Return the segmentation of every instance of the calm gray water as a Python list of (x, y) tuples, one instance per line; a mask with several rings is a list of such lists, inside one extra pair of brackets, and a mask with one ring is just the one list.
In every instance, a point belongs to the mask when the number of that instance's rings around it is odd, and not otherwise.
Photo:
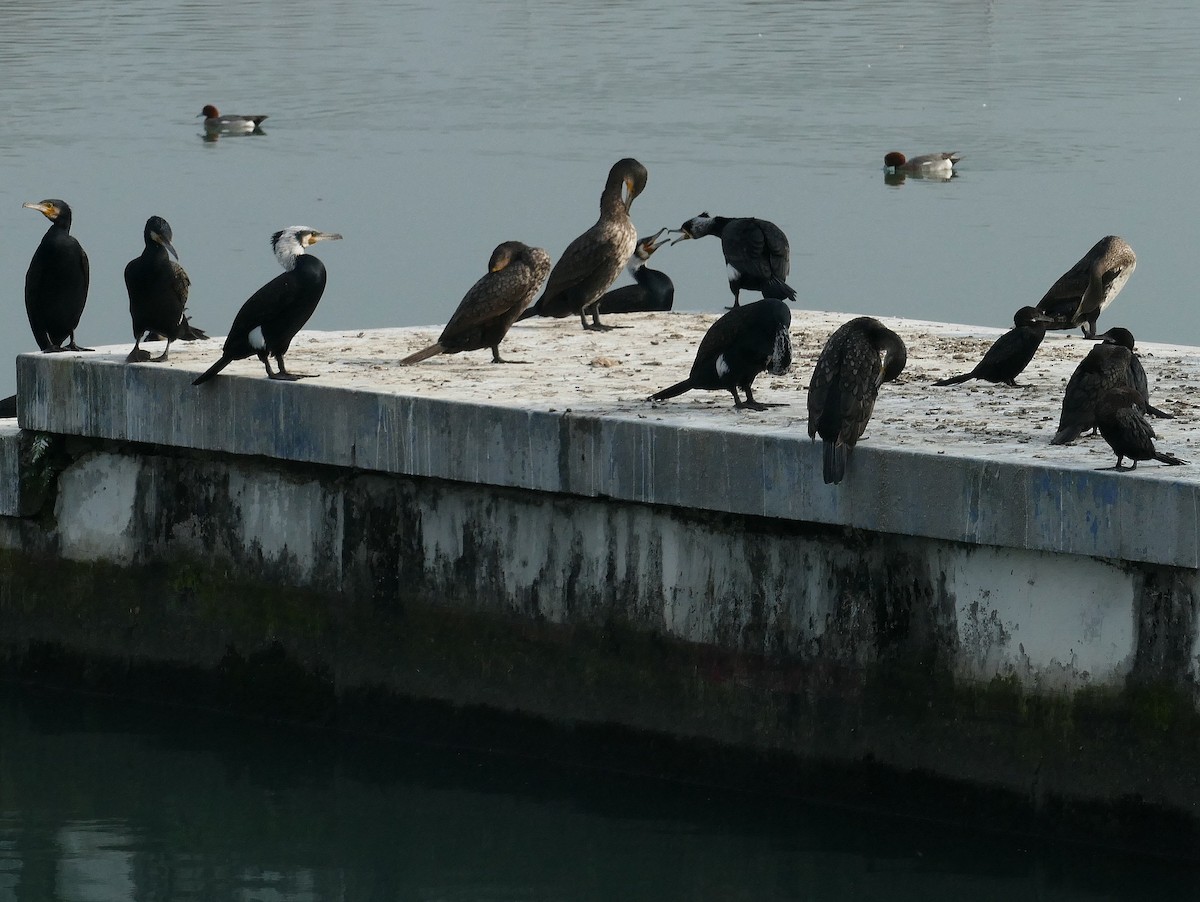
[[(1122, 0), (946, 0), (644, 4), (569, 0), (238, 2), (7, 2), (0, 56), (0, 276), (6, 286), (0, 357), (32, 348), (21, 299), (24, 271), (47, 222), (20, 202), (61, 196), (76, 209), (75, 232), (92, 256), (93, 288), (79, 338), (92, 345), (130, 341), (122, 269), (140, 249), (142, 223), (153, 212), (171, 221), (182, 260), (192, 277), (194, 320), (222, 335), (243, 299), (278, 271), (267, 244), (272, 231), (295, 222), (344, 233), (346, 241), (317, 249), (331, 270), (329, 288), (311, 326), (332, 329), (443, 323), (499, 241), (514, 238), (545, 246), (553, 256), (596, 218), (599, 191), (611, 162), (630, 154), (647, 163), (651, 179), (633, 214), (643, 233), (702, 212), (769, 217), (789, 233), (802, 306), (1003, 326), (1105, 233), (1124, 235), (1139, 254), (1138, 271), (1103, 323), (1126, 325), (1144, 339), (1200, 342), (1189, 270), (1197, 243), (1190, 155), (1200, 139), (1200, 6), (1188, 0), (1128, 4)], [(711, 239), (662, 250), (654, 264), (674, 277), (680, 309), (715, 310), (729, 302), (717, 243)], [(884, 184), (880, 161), (888, 150), (964, 152), (962, 175), (951, 183)], [(203, 142), (196, 114), (209, 101), (227, 112), (269, 113), (265, 135)]]
[(0, 900), (47, 902), (219, 902), (342, 902), (348, 900), (454, 900), (461, 902), (528, 900), (666, 902), (921, 900), (1084, 902), (1088, 900), (1191, 898), (1195, 874), (1174, 866), (870, 815), (556, 767), (534, 759), (514, 759), (273, 728), (198, 714), (0, 686)]

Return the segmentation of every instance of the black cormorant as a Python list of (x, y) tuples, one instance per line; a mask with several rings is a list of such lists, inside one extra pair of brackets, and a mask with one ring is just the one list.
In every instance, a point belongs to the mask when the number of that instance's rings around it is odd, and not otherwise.
[(550, 257), (544, 249), (530, 246), (518, 241), (507, 241), (495, 247), (488, 264), (488, 272), (468, 290), (439, 337), (436, 343), (403, 359), (400, 364), (409, 365), (439, 354), (491, 348), (494, 363), (505, 363), (499, 352), (499, 345), (518, 316), (525, 310), (545, 279), (551, 267)]
[(1034, 307), (1019, 308), (1014, 317), (1014, 328), (999, 337), (988, 349), (979, 363), (970, 372), (933, 382), (936, 387), (960, 384), (973, 378), (1016, 387), (1015, 379), (1025, 368), (1033, 358), (1045, 335), (1051, 318)]
[(1085, 338), (1095, 338), (1097, 318), (1112, 303), (1125, 285), (1136, 266), (1136, 256), (1130, 246), (1120, 237), (1110, 235), (1102, 239), (1052, 285), (1037, 306), (1054, 319), (1050, 329), (1069, 329), (1080, 325)]
[(1079, 364), (1069, 380), (1065, 389), (1058, 430), (1049, 443), (1056, 445), (1066, 444), (1073, 441), (1085, 432), (1096, 428), (1095, 415), (1096, 403), (1105, 393), (1114, 388), (1131, 387), (1131, 369), (1132, 351), (1114, 337), (1109, 337), (1092, 347), (1087, 355)]
[[(317, 241), (341, 239), (341, 234), (323, 232), (304, 226), (291, 226), (272, 235), (272, 246), (277, 259), (286, 271), (255, 292), (242, 306), (235, 318), (225, 342), (221, 358), (192, 383), (198, 385), (211, 379), (232, 361), (257, 355), (264, 365), (270, 379), (295, 380), (308, 376), (286, 372), (284, 358), (291, 341), (312, 315), (325, 289), (327, 272), (321, 261), (305, 251)], [(275, 357), (279, 372), (272, 370), (268, 357)]]
[(947, 179), (953, 176), (955, 165), (963, 158), (959, 152), (943, 152), (919, 155), (909, 159), (901, 152), (893, 151), (886, 154), (884, 158), (885, 171), (894, 174), (905, 174), (914, 176)]
[(169, 257), (178, 255), (172, 243), (173, 234), (169, 223), (160, 216), (150, 216), (144, 227), (144, 248), (141, 255), (128, 263), (124, 272), (135, 344), (127, 359), (131, 362), (152, 360), (151, 355), (139, 346), (146, 334), (159, 335), (166, 339), (166, 348), (156, 361), (167, 360), (171, 342), (179, 338), (186, 322), (184, 311), (191, 281), (181, 266)]
[[(1117, 463), (1112, 467), (1103, 469), (1130, 470), (1136, 469), (1138, 461), (1156, 460), (1169, 465), (1180, 465), (1188, 462), (1168, 453), (1156, 451), (1154, 444), (1155, 433), (1141, 412), (1143, 399), (1135, 388), (1124, 386), (1107, 390), (1096, 403), (1095, 414), (1096, 424), (1102, 436), (1117, 455)], [(1122, 460), (1127, 457), (1133, 462), (1129, 467), (1122, 466)]]
[(1122, 346), (1131, 352), (1128, 373), (1128, 384), (1140, 394), (1144, 403), (1143, 408), (1146, 414), (1160, 418), (1171, 419), (1175, 417), (1155, 407), (1149, 401), (1147, 376), (1135, 348), (1135, 338), (1130, 331), (1122, 327), (1112, 327), (1104, 333), (1098, 334), (1095, 338)]
[[(752, 382), (763, 370), (777, 376), (786, 373), (791, 365), (792, 351), (789, 330), (791, 314), (787, 304), (781, 300), (768, 298), (731, 309), (715, 321), (702, 339), (688, 378), (651, 396), (650, 400), (656, 401), (671, 398), (693, 389), (731, 391), (736, 409), (764, 410), (773, 405), (756, 402), (752, 394)], [(738, 393), (740, 387), (747, 398), (743, 402)]]
[(895, 380), (903, 371), (907, 357), (906, 346), (899, 336), (872, 317), (858, 317), (842, 325), (827, 341), (815, 366), (808, 394), (808, 432), (811, 439), (819, 435), (823, 441), (823, 476), (825, 484), (837, 484), (843, 480), (848, 455), (864, 432), (873, 411), (879, 389), (883, 382)]
[(612, 289), (602, 296), (597, 306), (600, 312), (617, 314), (639, 312), (669, 311), (673, 308), (674, 286), (670, 277), (663, 272), (649, 268), (646, 264), (651, 255), (659, 248), (668, 243), (669, 239), (657, 240), (667, 229), (662, 229), (654, 235), (639, 240), (625, 267), (635, 280), (635, 284)]
[(39, 211), (50, 220), (51, 224), (33, 255), (26, 277), (25, 300), (29, 322), (38, 345), (43, 352), (92, 350), (76, 345), (74, 334), (86, 303), (90, 274), (88, 257), (77, 240), (70, 233), (73, 212), (67, 203), (58, 199), (47, 199), (36, 203), (23, 203), (23, 207)]
[(261, 123), (269, 116), (265, 115), (221, 115), (214, 105), (209, 104), (204, 106), (198, 117), (203, 117), (205, 130), (211, 134), (248, 134), (260, 130)]
[[(645, 188), (648, 176), (646, 168), (634, 158), (624, 158), (611, 167), (600, 200), (601, 214), (597, 222), (569, 244), (553, 267), (542, 295), (520, 318), (524, 319), (536, 315), (561, 318), (575, 314), (579, 315), (584, 329), (605, 330), (611, 328), (600, 323), (597, 304), (601, 297), (616, 279), (636, 246), (637, 232), (628, 214), (632, 202)], [(590, 312), (592, 319), (590, 325), (587, 316)]]
[(740, 289), (762, 292), (764, 297), (796, 299), (797, 294), (786, 282), (790, 269), (790, 250), (787, 238), (779, 227), (768, 221), (751, 217), (739, 218), (712, 216), (705, 212), (683, 223), (679, 230), (680, 236), (674, 242), (714, 235), (720, 238), (727, 269), (729, 286), (734, 298), (734, 307), (738, 307)]

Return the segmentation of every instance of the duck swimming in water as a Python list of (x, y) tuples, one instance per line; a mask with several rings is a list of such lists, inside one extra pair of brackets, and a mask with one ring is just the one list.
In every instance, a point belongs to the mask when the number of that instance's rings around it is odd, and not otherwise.
[[(1184, 465), (1186, 461), (1166, 452), (1157, 451), (1154, 444), (1155, 433), (1142, 414), (1143, 399), (1135, 389), (1127, 386), (1108, 389), (1098, 400), (1095, 409), (1095, 421), (1101, 435), (1117, 455), (1116, 465), (1102, 469), (1133, 470), (1139, 461), (1154, 460), (1170, 465)], [(1133, 461), (1129, 467), (1122, 466), (1122, 460), (1127, 457)]]
[(669, 239), (658, 239), (667, 229), (663, 228), (653, 235), (639, 240), (625, 268), (635, 279), (635, 284), (612, 289), (602, 296), (597, 306), (600, 312), (618, 314), (622, 313), (668, 311), (673, 308), (674, 286), (671, 278), (661, 271), (651, 269), (645, 264), (657, 249), (669, 243)]
[(89, 287), (90, 271), (88, 256), (76, 238), (71, 235), (72, 211), (67, 203), (59, 199), (47, 199), (36, 203), (26, 202), (22, 206), (42, 213), (52, 223), (34, 253), (26, 274), (25, 299), (28, 320), (40, 349), (44, 352), (92, 350), (76, 345), (75, 332), (85, 306)]
[[(285, 371), (284, 358), (292, 340), (312, 315), (326, 287), (326, 270), (321, 261), (305, 251), (314, 243), (325, 240), (341, 240), (341, 234), (323, 232), (304, 226), (293, 226), (276, 232), (272, 237), (272, 249), (285, 271), (258, 290), (244, 303), (235, 318), (225, 342), (221, 358), (192, 383), (199, 385), (213, 378), (232, 361), (258, 355), (271, 379), (294, 381), (308, 376)], [(276, 358), (278, 373), (272, 370), (269, 357)]]
[(884, 382), (895, 380), (904, 369), (907, 358), (906, 346), (899, 336), (873, 317), (858, 317), (844, 324), (829, 337), (817, 361), (809, 387), (808, 402), (808, 433), (811, 440), (819, 435), (823, 442), (823, 479), (826, 484), (839, 484), (844, 477), (848, 456), (863, 434), (873, 412), (879, 389)]
[(884, 161), (885, 171), (890, 173), (948, 178), (954, 174), (954, 166), (963, 158), (959, 152), (945, 152), (919, 155), (909, 159), (901, 152), (893, 151), (885, 154)]
[(1054, 283), (1036, 307), (1053, 318), (1050, 329), (1069, 329), (1080, 325), (1085, 338), (1096, 338), (1096, 324), (1099, 316), (1116, 298), (1136, 268), (1136, 256), (1128, 243), (1118, 236), (1110, 235), (1101, 239), (1071, 268)]
[(784, 298), (795, 301), (798, 293), (785, 282), (790, 270), (790, 245), (784, 232), (772, 222), (752, 217), (736, 218), (712, 216), (705, 212), (686, 221), (676, 232), (681, 236), (671, 243), (713, 235), (720, 238), (725, 261), (729, 286), (734, 298), (734, 307), (738, 307), (740, 290), (744, 289), (761, 292), (764, 298)]
[(999, 337), (988, 349), (979, 363), (968, 373), (935, 381), (934, 386), (948, 386), (962, 383), (972, 379), (979, 379), (1016, 387), (1015, 379), (1031, 361), (1045, 336), (1051, 318), (1033, 307), (1019, 308), (1014, 317), (1014, 328)]
[(487, 273), (469, 289), (440, 335), (436, 343), (403, 359), (401, 365), (409, 365), (443, 353), (451, 354), (485, 348), (491, 348), (493, 363), (505, 363), (499, 352), (499, 345), (516, 319), (527, 307), (550, 271), (551, 261), (545, 250), (516, 241), (508, 241), (497, 246), (490, 257)]
[(204, 129), (211, 134), (249, 134), (260, 130), (261, 123), (269, 116), (265, 115), (242, 115), (238, 114), (222, 115), (214, 105), (205, 105), (197, 118), (204, 117)]
[(536, 315), (561, 318), (575, 314), (579, 316), (584, 330), (605, 330), (613, 328), (600, 323), (597, 303), (617, 277), (634, 251), (637, 241), (637, 231), (628, 215), (632, 202), (645, 188), (648, 176), (646, 168), (634, 158), (624, 158), (611, 167), (600, 200), (601, 215), (597, 222), (569, 244), (553, 267), (541, 296), (519, 319)]
[[(668, 399), (694, 389), (729, 391), (733, 396), (735, 408), (761, 411), (772, 405), (757, 402), (752, 395), (752, 382), (763, 371), (776, 375), (785, 374), (791, 366), (792, 350), (789, 332), (791, 313), (786, 303), (779, 299), (765, 299), (731, 309), (714, 322), (701, 341), (688, 378), (652, 395), (650, 400), (657, 401)], [(746, 394), (744, 402), (738, 395), (739, 388)]]

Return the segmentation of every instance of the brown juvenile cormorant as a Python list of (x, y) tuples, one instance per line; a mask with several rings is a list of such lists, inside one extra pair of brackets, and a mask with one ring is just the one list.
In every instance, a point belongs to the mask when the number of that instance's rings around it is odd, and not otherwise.
[(674, 242), (714, 235), (720, 238), (727, 269), (729, 286), (734, 298), (734, 307), (738, 307), (740, 289), (762, 292), (764, 297), (796, 299), (797, 294), (786, 282), (790, 269), (790, 248), (786, 236), (778, 226), (768, 221), (751, 217), (735, 218), (712, 216), (705, 212), (683, 223), (679, 230), (680, 236)]
[(400, 364), (410, 365), (442, 353), (451, 354), (485, 348), (491, 348), (493, 363), (505, 363), (499, 352), (499, 345), (518, 316), (525, 310), (545, 279), (551, 267), (550, 258), (544, 249), (530, 246), (518, 241), (507, 241), (497, 246), (492, 253), (488, 266), (488, 272), (469, 289), (440, 335), (436, 343), (403, 359)]
[(1099, 314), (1112, 303), (1125, 285), (1136, 266), (1136, 257), (1131, 247), (1120, 237), (1110, 235), (1102, 239), (1051, 286), (1036, 307), (1054, 318), (1051, 329), (1069, 329), (1080, 325), (1085, 338), (1095, 338), (1096, 325)]
[(943, 152), (919, 155), (909, 159), (901, 152), (893, 151), (885, 154), (884, 165), (887, 172), (894, 174), (901, 173), (920, 177), (924, 176), (943, 179), (950, 178), (954, 173), (954, 166), (963, 158), (959, 152)]
[(36, 203), (23, 203), (23, 207), (39, 211), (50, 220), (51, 224), (34, 253), (26, 275), (25, 300), (29, 323), (39, 347), (43, 352), (92, 350), (77, 346), (74, 335), (87, 299), (90, 272), (88, 257), (77, 240), (70, 233), (73, 212), (67, 203), (58, 199), (47, 199)]
[(203, 117), (205, 130), (211, 134), (248, 134), (260, 130), (261, 123), (269, 116), (265, 115), (241, 115), (237, 114), (221, 115), (214, 105), (209, 104), (204, 106), (197, 118)]
[[(150, 216), (144, 227), (144, 248), (141, 255), (128, 263), (124, 272), (135, 344), (127, 358), (130, 362), (167, 359), (171, 342), (180, 337), (186, 322), (184, 311), (191, 281), (181, 266), (169, 257), (178, 255), (172, 243), (173, 234), (169, 223), (160, 216)], [(154, 358), (139, 345), (147, 333), (162, 336), (168, 342), (161, 356)]]
[[(752, 382), (763, 371), (782, 376), (790, 368), (792, 352), (789, 330), (791, 314), (787, 304), (778, 299), (764, 299), (731, 309), (714, 322), (702, 339), (688, 378), (651, 396), (650, 400), (657, 401), (671, 398), (693, 389), (724, 390), (732, 393), (735, 407), (761, 411), (775, 405), (756, 402), (752, 394)], [(745, 402), (739, 397), (738, 388), (745, 392)]]
[[(542, 295), (520, 318), (537, 315), (558, 318), (578, 314), (584, 329), (605, 330), (611, 328), (600, 323), (597, 304), (601, 297), (616, 279), (636, 246), (637, 232), (628, 214), (632, 202), (645, 188), (648, 176), (646, 168), (634, 158), (624, 158), (612, 166), (600, 199), (601, 215), (596, 223), (569, 244), (553, 267)], [(587, 313), (593, 318), (589, 325)]]
[(833, 333), (827, 341), (815, 366), (808, 394), (808, 432), (811, 439), (819, 435), (823, 441), (823, 476), (825, 484), (837, 484), (843, 480), (848, 455), (864, 432), (873, 411), (879, 389), (883, 382), (895, 380), (903, 371), (907, 357), (906, 346), (900, 337), (873, 317), (858, 317), (846, 323)]
[(973, 378), (1016, 387), (1015, 379), (1031, 361), (1046, 333), (1051, 318), (1036, 308), (1027, 306), (1019, 309), (1014, 316), (1014, 328), (999, 337), (988, 349), (979, 363), (970, 372), (933, 382), (936, 387), (960, 384)]
[[(257, 355), (263, 363), (270, 378), (290, 381), (308, 377), (303, 374), (288, 373), (285, 368), (284, 357), (294, 337), (312, 315), (325, 289), (327, 272), (321, 261), (305, 251), (317, 241), (342, 239), (340, 234), (323, 232), (304, 226), (291, 226), (272, 235), (272, 246), (277, 259), (286, 271), (258, 290), (244, 303), (235, 318), (225, 342), (221, 358), (192, 383), (197, 386), (211, 379), (232, 361)], [(272, 370), (268, 357), (275, 357), (279, 372)]]
[(670, 311), (673, 307), (674, 287), (672, 280), (663, 272), (649, 268), (646, 264), (651, 255), (659, 248), (668, 243), (669, 239), (657, 240), (667, 229), (662, 229), (654, 235), (639, 240), (625, 267), (635, 280), (635, 284), (612, 289), (602, 296), (597, 306), (600, 312), (616, 314), (638, 312)]
[[(1108, 389), (1097, 402), (1095, 412), (1096, 424), (1102, 436), (1117, 455), (1117, 463), (1112, 467), (1103, 469), (1130, 470), (1136, 469), (1138, 461), (1156, 460), (1169, 465), (1180, 465), (1188, 462), (1168, 453), (1156, 451), (1154, 444), (1155, 433), (1141, 412), (1143, 399), (1136, 389), (1126, 386)], [(1121, 465), (1125, 457), (1131, 458), (1132, 463), (1128, 468)]]

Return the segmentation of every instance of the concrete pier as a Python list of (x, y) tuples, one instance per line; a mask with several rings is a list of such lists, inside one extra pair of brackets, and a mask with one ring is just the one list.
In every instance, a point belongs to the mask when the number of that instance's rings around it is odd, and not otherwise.
[(25, 355), (18, 359), (19, 428), (0, 432), (0, 545), (8, 562), (0, 589), (0, 651), (11, 670), (29, 669), (53, 649), (82, 659), (220, 672), (274, 648), (337, 698), (365, 692), (517, 712), (562, 724), (604, 725), (845, 769), (866, 762), (896, 775), (921, 774), (1022, 800), (1038, 818), (1090, 808), (1118, 836), (1151, 814), (1187, 827), (1181, 845), (1194, 855), (1200, 787), (1194, 772), (1200, 654), (1195, 602), (1200, 535), (1200, 436), (1189, 419), (1200, 349), (1141, 347), (1156, 403), (1180, 416), (1159, 426), (1160, 446), (1198, 464), (1124, 473), (1096, 470), (1115, 461), (1100, 438), (1051, 449), (1063, 383), (1090, 345), (1071, 336), (1050, 336), (1018, 389), (988, 384), (932, 389), (931, 379), (969, 368), (996, 333), (891, 320), (911, 349), (905, 380), (886, 388), (841, 487), (822, 484), (820, 447), (805, 434), (804, 391), (819, 345), (844, 315), (796, 312), (797, 372), (760, 380), (759, 398), (790, 404), (761, 413), (734, 412), (727, 396), (699, 393), (654, 406), (643, 399), (683, 375), (710, 317), (672, 313), (630, 317), (631, 330), (593, 336), (556, 321), (515, 328), (505, 355), (536, 363), (496, 368), (482, 354), (447, 357), (402, 370), (394, 362), (431, 338), (429, 329), (300, 336), (288, 365), (322, 377), (299, 383), (268, 382), (256, 360), (236, 365), (205, 387), (189, 384), (219, 352), (217, 341), (173, 348), (170, 365), (124, 364), (125, 348), (84, 355)]

